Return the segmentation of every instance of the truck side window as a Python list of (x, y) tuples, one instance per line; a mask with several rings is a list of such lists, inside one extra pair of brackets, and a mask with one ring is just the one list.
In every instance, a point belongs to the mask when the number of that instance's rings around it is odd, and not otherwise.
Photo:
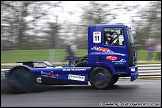
[(123, 29), (121, 28), (104, 28), (104, 43), (105, 45), (118, 46), (124, 46), (124, 42)]

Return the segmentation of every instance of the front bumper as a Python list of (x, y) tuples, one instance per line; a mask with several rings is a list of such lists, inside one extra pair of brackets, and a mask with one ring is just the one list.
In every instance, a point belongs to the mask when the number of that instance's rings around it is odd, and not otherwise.
[(136, 66), (132, 66), (128, 68), (130, 69), (129, 70), (131, 77), (131, 79), (129, 80), (133, 81), (137, 79), (138, 77), (138, 73), (139, 75), (138, 71), (138, 67)]

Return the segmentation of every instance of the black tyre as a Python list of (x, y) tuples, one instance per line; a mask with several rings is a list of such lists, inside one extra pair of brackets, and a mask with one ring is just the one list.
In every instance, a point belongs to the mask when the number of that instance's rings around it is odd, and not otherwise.
[(113, 81), (111, 72), (107, 69), (103, 67), (98, 67), (96, 68), (90, 73), (89, 80), (93, 88), (94, 87), (96, 89), (106, 89), (112, 85), (112, 81)]
[(114, 75), (113, 78), (113, 80), (112, 85), (116, 83), (118, 81), (119, 77), (118, 75)]
[(16, 69), (9, 75), (8, 80), (8, 85), (14, 92), (15, 93), (24, 93), (37, 92), (42, 90), (42, 86), (36, 82), (36, 81), (33, 75), (27, 70), (23, 68), (18, 68)]

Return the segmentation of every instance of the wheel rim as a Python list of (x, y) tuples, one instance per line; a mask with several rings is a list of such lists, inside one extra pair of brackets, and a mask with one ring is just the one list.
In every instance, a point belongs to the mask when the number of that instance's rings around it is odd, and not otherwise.
[(105, 75), (101, 73), (100, 73), (96, 75), (96, 82), (99, 84), (103, 84), (105, 80)]

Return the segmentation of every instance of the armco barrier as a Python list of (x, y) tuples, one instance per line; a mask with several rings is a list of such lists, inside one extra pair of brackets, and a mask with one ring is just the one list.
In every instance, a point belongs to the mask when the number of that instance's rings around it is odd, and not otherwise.
[(161, 78), (161, 64), (147, 64), (143, 65), (138, 65), (139, 75), (140, 78), (143, 78), (141, 77), (146, 78), (151, 77), (152, 78), (157, 77)]
[[(161, 78), (161, 64), (146, 64), (142, 65), (138, 65), (139, 77), (140, 78)], [(1, 69), (1, 79), (4, 79), (4, 74), (5, 70), (9, 70), (7, 69)], [(126, 78), (130, 78), (128, 77), (123, 77)]]

